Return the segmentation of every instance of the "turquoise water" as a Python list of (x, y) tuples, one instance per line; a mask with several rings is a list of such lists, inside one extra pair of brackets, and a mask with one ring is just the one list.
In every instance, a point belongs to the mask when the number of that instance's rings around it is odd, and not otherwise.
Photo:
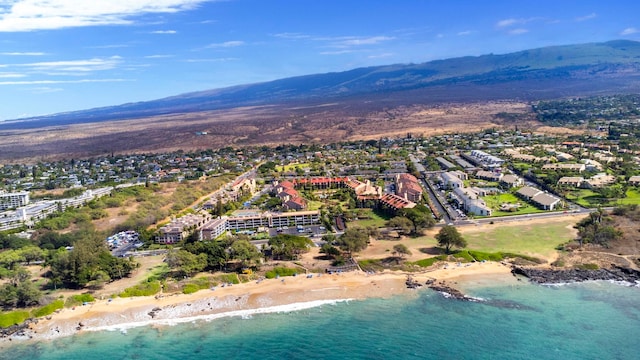
[(479, 303), (464, 302), (448, 299), (430, 290), (421, 290), (410, 296), (347, 302), (288, 313), (255, 315), (249, 318), (223, 318), (208, 322), (198, 322), (160, 328), (135, 328), (123, 333), (117, 331), (81, 334), (51, 342), (5, 346), (0, 350), (0, 359), (329, 359), (639, 359), (640, 353), (640, 288), (600, 282), (551, 287), (523, 284), (468, 288), (472, 295), (487, 300)]

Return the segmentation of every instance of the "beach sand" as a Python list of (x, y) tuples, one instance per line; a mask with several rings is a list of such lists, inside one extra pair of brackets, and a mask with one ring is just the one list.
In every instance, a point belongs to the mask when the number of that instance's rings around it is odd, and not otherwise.
[[(3, 340), (48, 340), (88, 331), (119, 330), (140, 326), (162, 326), (182, 322), (213, 319), (226, 316), (247, 316), (255, 313), (292, 311), (340, 301), (351, 301), (374, 297), (381, 298), (404, 294), (410, 295), (416, 291), (406, 287), (407, 273), (386, 271), (382, 273), (371, 274), (356, 271), (338, 274), (312, 274), (311, 278), (304, 275), (277, 279), (269, 279), (199, 291), (193, 294), (175, 294), (151, 297), (117, 298), (109, 300), (98, 300), (90, 304), (73, 308), (65, 308), (45, 319), (40, 319), (37, 324), (32, 324), (25, 336), (16, 336)], [(487, 262), (457, 265), (450, 264), (431, 271), (411, 274), (413, 279), (423, 284), (428, 280), (446, 281), (449, 285), (463, 282), (478, 283), (483, 277), (510, 276), (510, 267), (501, 263)]]

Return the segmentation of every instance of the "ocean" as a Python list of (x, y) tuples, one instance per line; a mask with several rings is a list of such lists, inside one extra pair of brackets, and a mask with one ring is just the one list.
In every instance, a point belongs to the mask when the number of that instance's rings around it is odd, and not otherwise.
[(495, 283), (468, 283), (461, 286), (468, 294), (478, 298), (479, 302), (467, 302), (451, 299), (429, 289), (420, 289), (409, 295), (400, 295), (386, 299), (372, 299), (331, 303), (295, 311), (225, 317), (207, 321), (193, 321), (172, 326), (144, 327), (80, 334), (47, 342), (2, 345), (0, 359), (100, 359), (379, 359), (640, 359), (640, 287), (602, 282), (546, 286), (510, 281)]

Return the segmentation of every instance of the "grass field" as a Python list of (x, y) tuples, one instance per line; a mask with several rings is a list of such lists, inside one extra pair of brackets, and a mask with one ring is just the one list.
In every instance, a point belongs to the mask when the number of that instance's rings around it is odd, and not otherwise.
[[(491, 195), (483, 197), (483, 199), (489, 207), (493, 210), (492, 217), (496, 217), (514, 215), (519, 215), (530, 214), (544, 212), (546, 211), (541, 210), (534, 206), (520, 199), (511, 193), (503, 193), (501, 194)], [(500, 205), (505, 203), (510, 204), (521, 204), (520, 208), (516, 211), (513, 212), (499, 211)]]
[(490, 227), (482, 229), (476, 229), (472, 227), (461, 228), (459, 229), (468, 243), (468, 249), (490, 252), (511, 252), (529, 255), (539, 255), (547, 257), (552, 255), (556, 250), (554, 248), (560, 244), (565, 243), (575, 238), (575, 229), (571, 228), (578, 220), (573, 218), (561, 221), (548, 223), (545, 224), (521, 222), (516, 225), (492, 225), (496, 227)]
[(622, 199), (618, 199), (615, 203), (617, 205), (630, 205), (635, 204), (640, 205), (640, 191), (636, 188), (629, 188), (626, 193), (626, 197)]
[(603, 198), (600, 194), (589, 189), (575, 189), (570, 191), (567, 195), (567, 199), (575, 202), (580, 205), (585, 207), (608, 206), (640, 204), (640, 191), (636, 188), (629, 188), (626, 193), (626, 197), (621, 199), (611, 199)]
[(276, 166), (276, 171), (280, 172), (284, 172), (295, 171), (297, 167), (298, 168), (302, 169), (310, 167), (310, 163), (294, 163), (290, 164), (281, 166)]
[(362, 219), (354, 221), (349, 223), (349, 226), (366, 227), (372, 226), (377, 228), (384, 227), (389, 218), (388, 216), (383, 216), (374, 212), (372, 209), (364, 209), (363, 214), (370, 219)]

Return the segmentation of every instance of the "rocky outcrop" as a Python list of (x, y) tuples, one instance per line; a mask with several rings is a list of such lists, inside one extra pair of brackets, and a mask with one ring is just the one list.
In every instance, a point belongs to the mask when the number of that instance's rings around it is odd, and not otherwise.
[(28, 319), (21, 324), (13, 325), (9, 327), (5, 328), (0, 328), (0, 338), (5, 338), (15, 336), (27, 336), (26, 330), (29, 330), (31, 324), (37, 324), (37, 319)]
[(532, 282), (540, 284), (552, 284), (578, 282), (598, 280), (605, 280), (626, 282), (633, 283), (640, 282), (640, 271), (622, 267), (614, 266), (608, 269), (599, 269), (595, 270), (577, 269), (560, 270), (528, 268), (522, 267), (513, 267), (511, 272), (515, 275), (521, 275), (529, 278)]

